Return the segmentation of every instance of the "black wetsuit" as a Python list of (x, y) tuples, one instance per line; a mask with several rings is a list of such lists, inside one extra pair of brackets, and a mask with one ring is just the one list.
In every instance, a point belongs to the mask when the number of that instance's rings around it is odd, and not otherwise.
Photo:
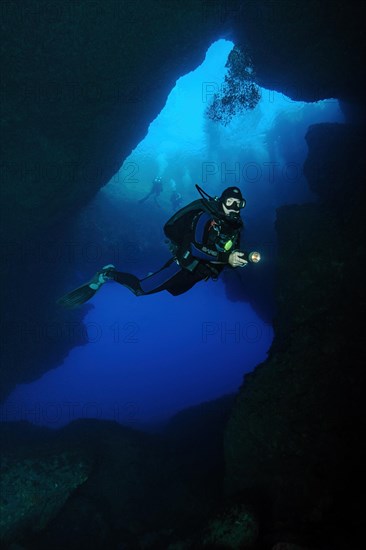
[[(186, 232), (183, 243), (175, 248), (173, 258), (166, 262), (161, 269), (143, 279), (139, 279), (130, 273), (114, 272), (109, 273), (115, 281), (125, 286), (136, 295), (147, 295), (166, 290), (173, 295), (182, 294), (194, 286), (197, 282), (211, 278), (216, 279), (228, 262), (231, 252), (238, 249), (240, 245), (240, 230), (242, 226), (242, 220), (226, 223), (206, 211), (197, 212), (192, 211), (184, 215), (180, 221)], [(228, 251), (224, 247), (228, 241), (232, 242)], [(248, 261), (248, 254), (244, 252), (244, 258)], [(212, 262), (221, 262), (216, 264)]]

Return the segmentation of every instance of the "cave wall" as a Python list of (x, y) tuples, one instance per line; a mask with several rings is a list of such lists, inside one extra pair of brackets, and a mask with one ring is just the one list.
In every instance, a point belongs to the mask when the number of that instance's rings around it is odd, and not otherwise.
[(202, 62), (208, 45), (218, 31), (219, 20), (205, 20), (200, 3), (190, 0), (177, 8), (178, 2), (117, 2), (113, 0), (68, 2), (40, 0), (9, 1), (2, 4), (3, 41), (2, 64), (3, 164), (2, 230), (4, 234), (21, 237), (50, 226), (86, 202), (114, 175), (130, 152), (145, 135), (149, 124), (160, 111), (177, 78)]
[(334, 548), (353, 548), (362, 528), (357, 488), (363, 478), (365, 453), (361, 451), (360, 442), (364, 429), (365, 403), (363, 394), (365, 354), (362, 327), (366, 303), (362, 269), (365, 261), (364, 218), (366, 195), (364, 184), (364, 169), (365, 131), (362, 127), (334, 124), (311, 125), (306, 137), (310, 151), (304, 169), (310, 188), (320, 196), (319, 203), (281, 207), (277, 210), (278, 258), (277, 297), (278, 313), (275, 320), (275, 336), (268, 360), (246, 376), (238, 395), (227, 429), (225, 439), (226, 465), (226, 489), (228, 494), (239, 493), (254, 495), (269, 511), (266, 519), (277, 534), (306, 533), (312, 544), (334, 543)]
[[(107, 1), (52, 2), (45, 0), (8, 0), (1, 4), (2, 36), (1, 67), (2, 148), (1, 153), (1, 300), (4, 313), (1, 328), (3, 347), (1, 385), (1, 398), (5, 397), (16, 383), (32, 380), (59, 362), (73, 346), (83, 342), (82, 313), (73, 313), (67, 318), (55, 306), (55, 299), (67, 289), (74, 267), (64, 256), (56, 263), (49, 253), (58, 243), (65, 252), (67, 243), (76, 239), (72, 232), (72, 216), (113, 176), (129, 153), (145, 135), (149, 124), (161, 109), (177, 78), (200, 64), (208, 47), (214, 39), (225, 38), (249, 45), (256, 68), (258, 82), (300, 99), (308, 100), (333, 96), (356, 102), (361, 99), (360, 84), (364, 68), (363, 58), (364, 42), (360, 33), (362, 3), (279, 1), (198, 2), (158, 1), (124, 2)], [(75, 323), (78, 328), (70, 340), (67, 323)]]
[[(1, 104), (3, 121), (1, 139), (1, 244), (2, 362), (0, 399), (4, 398), (17, 383), (33, 380), (61, 361), (72, 347), (85, 343), (87, 339), (82, 321), (86, 311), (63, 312), (55, 304), (57, 298), (81, 282), (75, 275), (81, 260), (80, 250), (92, 240), (81, 241), (73, 232), (74, 216), (119, 169), (123, 161), (146, 134), (149, 124), (161, 110), (177, 79), (200, 64), (210, 43), (219, 32), (220, 19), (206, 20), (200, 3), (189, 1), (182, 4), (175, 2), (117, 2), (113, 0), (68, 2), (39, 0), (10, 0), (1, 4), (2, 32), (2, 55)], [(86, 265), (84, 279), (91, 276), (95, 266)]]
[[(216, 485), (217, 471), (222, 468), (222, 444), (218, 460), (208, 468), (203, 456), (200, 463), (192, 462), (199, 434), (208, 442), (206, 454), (222, 442), (221, 434), (220, 409), (215, 412), (206, 411), (205, 419), (217, 418), (220, 422), (212, 424), (211, 433), (202, 434), (199, 427), (193, 436), (188, 431), (180, 435), (178, 431), (164, 437), (140, 432), (113, 422), (83, 419), (75, 422), (60, 430), (51, 430), (24, 423), (0, 424), (2, 474), (0, 478), (1, 503), (0, 542), (3, 550), (18, 547), (30, 549), (65, 548), (167, 548), (169, 540), (198, 526), (214, 508), (219, 489)], [(192, 438), (196, 444), (192, 447)]]
[(365, 74), (364, 62), (365, 54), (364, 24), (365, 8), (361, 1), (355, 0), (347, 3), (342, 0), (325, 0), (321, 2), (317, 0), (300, 1), (282, 0), (270, 0), (255, 2), (249, 1), (231, 3), (229, 9), (235, 17), (235, 41), (249, 44), (252, 54), (258, 80), (262, 86), (284, 93), (295, 100), (314, 101), (332, 97), (356, 104), (364, 105), (363, 83)]

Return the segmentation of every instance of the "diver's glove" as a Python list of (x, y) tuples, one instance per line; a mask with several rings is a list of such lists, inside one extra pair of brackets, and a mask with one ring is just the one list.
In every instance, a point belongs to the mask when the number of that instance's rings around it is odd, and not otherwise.
[(245, 253), (239, 250), (234, 250), (230, 255), (228, 259), (228, 263), (233, 267), (243, 267), (248, 264), (248, 262), (245, 258)]

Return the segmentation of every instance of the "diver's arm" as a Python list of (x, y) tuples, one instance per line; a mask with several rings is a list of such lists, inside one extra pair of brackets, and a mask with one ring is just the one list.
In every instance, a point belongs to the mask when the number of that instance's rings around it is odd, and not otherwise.
[[(249, 263), (258, 263), (261, 258), (260, 253), (255, 251), (249, 253), (245, 251), (238, 250), (236, 249), (231, 253), (229, 257), (228, 264), (232, 267), (243, 267)], [(209, 263), (218, 264), (223, 263), (216, 261), (212, 261)]]
[(233, 250), (235, 251), (231, 251), (228, 261), (228, 265), (234, 268), (237, 267), (243, 267), (248, 264), (249, 258), (248, 260), (248, 255), (245, 251), (237, 250)]

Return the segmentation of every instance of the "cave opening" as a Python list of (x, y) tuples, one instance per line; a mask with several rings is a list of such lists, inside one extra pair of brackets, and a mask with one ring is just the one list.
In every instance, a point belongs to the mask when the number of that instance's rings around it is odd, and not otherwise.
[[(227, 57), (233, 46), (232, 42), (221, 40), (211, 45), (201, 66), (178, 80), (159, 116), (152, 122), (145, 138), (127, 158), (120, 170), (81, 213), (75, 224), (75, 236), (84, 247), (85, 253), (74, 267), (74, 287), (83, 282), (105, 263), (111, 262), (121, 269), (142, 277), (160, 268), (170, 255), (161, 228), (174, 211), (173, 195), (179, 194), (183, 205), (198, 198), (194, 184), (199, 183), (211, 195), (219, 195), (224, 188), (233, 185), (240, 187), (248, 203), (243, 214), (245, 225), (244, 243), (250, 249), (259, 249), (264, 257), (260, 265), (247, 267), (239, 272), (229, 271), (217, 282), (201, 283), (185, 294), (176, 298), (166, 293), (137, 298), (117, 284), (106, 284), (87, 307), (84, 323), (88, 344), (72, 349), (62, 365), (51, 370), (40, 379), (30, 384), (19, 385), (2, 406), (2, 421), (25, 420), (56, 429), (78, 418), (102, 418), (145, 429), (158, 425), (181, 409), (236, 392), (242, 382), (243, 376), (266, 358), (273, 336), (273, 282), (276, 247), (274, 224), (276, 209), (279, 205), (315, 201), (301, 170), (307, 153), (305, 135), (309, 125), (320, 122), (344, 122), (337, 100), (330, 99), (312, 104), (292, 101), (288, 96), (261, 88), (261, 100), (254, 109), (237, 116), (225, 127), (207, 119), (205, 112), (214, 92), (222, 85)], [(163, 190), (157, 197), (149, 196), (152, 181), (156, 176), (163, 178)]]

